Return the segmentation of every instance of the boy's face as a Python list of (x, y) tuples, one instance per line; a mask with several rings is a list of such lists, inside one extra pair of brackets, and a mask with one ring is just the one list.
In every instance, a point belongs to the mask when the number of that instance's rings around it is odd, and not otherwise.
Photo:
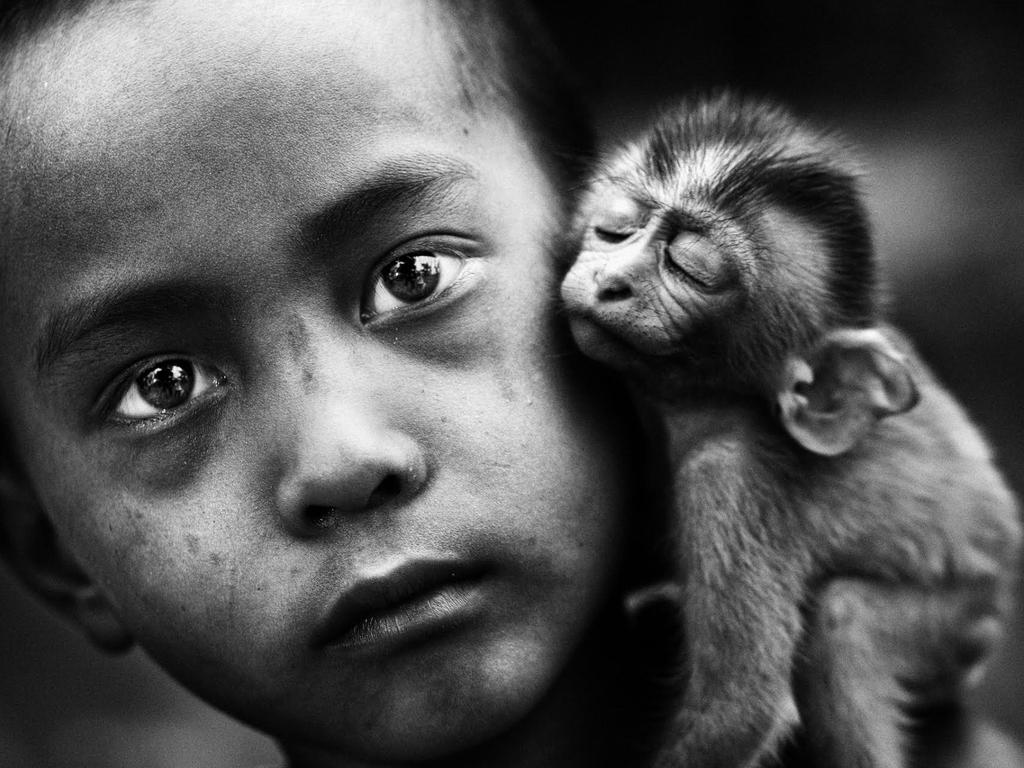
[(10, 206), (2, 280), (2, 402), (34, 496), (88, 579), (136, 639), (171, 672), (207, 699), (285, 739), (357, 756), (428, 755), (487, 737), (537, 705), (606, 601), (616, 565), (625, 482), (604, 405), (593, 398), (554, 322), (550, 244), (557, 198), (523, 137), (505, 117), (467, 113), (434, 20), (409, 3), (238, 6), (197, 2), (133, 10), (123, 18), (78, 21), (70, 35), (34, 53), (35, 74), (23, 76), (26, 109), (8, 139), (18, 171), (4, 194)]

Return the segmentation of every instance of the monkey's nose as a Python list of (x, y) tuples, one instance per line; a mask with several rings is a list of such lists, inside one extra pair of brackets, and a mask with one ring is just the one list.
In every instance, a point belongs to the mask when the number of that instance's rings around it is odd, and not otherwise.
[(597, 290), (596, 299), (601, 302), (612, 302), (627, 299), (633, 295), (633, 291), (629, 281), (622, 274), (602, 272), (596, 276)]

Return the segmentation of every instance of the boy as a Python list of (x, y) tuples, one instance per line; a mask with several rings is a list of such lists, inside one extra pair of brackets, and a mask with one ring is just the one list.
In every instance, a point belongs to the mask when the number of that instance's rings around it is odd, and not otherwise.
[(498, 91), (465, 93), (455, 86), (470, 77), (450, 54), (460, 32), (432, 6), (370, 3), (212, 4), (199, 3), (93, 4), (25, 30), (7, 62), (3, 306), (4, 411), (12, 446), (4, 467), (4, 516), (14, 562), (27, 581), (108, 650), (138, 642), (179, 680), (219, 707), (279, 737), (294, 766), (439, 758), (478, 747), (480, 764), (496, 764), (488, 755), (553, 748), (552, 726), (576, 743), (571, 724), (588, 708), (590, 681), (601, 681), (610, 642), (587, 642), (608, 610), (618, 576), (627, 478), (606, 398), (587, 386), (551, 311), (560, 202), (554, 180)]
[(29, 585), (109, 651), (137, 642), (181, 682), (212, 703), (276, 737), (292, 767), (347, 766), (432, 761), (439, 765), (619, 765), (639, 743), (626, 719), (641, 698), (620, 612), (635, 446), (624, 410), (571, 351), (552, 310), (564, 199), (573, 169), (557, 161), (586, 143), (570, 116), (553, 115), (554, 91), (524, 89), (530, 60), (509, 56), (508, 39), (459, 6), (376, 2), (208, 3), (154, 0), (143, 4), (88, 3), (21, 25), (4, 45), (1, 402), (8, 446), (0, 474), (6, 556)]

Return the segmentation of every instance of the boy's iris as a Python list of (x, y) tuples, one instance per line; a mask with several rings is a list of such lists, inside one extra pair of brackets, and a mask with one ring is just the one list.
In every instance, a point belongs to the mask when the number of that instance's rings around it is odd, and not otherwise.
[(382, 276), (386, 289), (399, 300), (406, 302), (413, 302), (427, 298), (435, 291), (440, 281), (441, 269), (438, 257), (432, 254), (421, 253), (404, 255), (397, 258), (387, 267)]
[(176, 408), (187, 402), (195, 384), (195, 376), (192, 364), (184, 360), (162, 362), (144, 371), (136, 380), (140, 395), (146, 403), (160, 410)]

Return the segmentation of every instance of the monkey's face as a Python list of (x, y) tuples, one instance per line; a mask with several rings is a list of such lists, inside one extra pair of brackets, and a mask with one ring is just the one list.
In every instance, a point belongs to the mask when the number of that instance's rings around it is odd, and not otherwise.
[(744, 243), (714, 212), (695, 205), (665, 207), (651, 204), (610, 184), (598, 187), (584, 202), (579, 220), (582, 233), (581, 252), (562, 284), (562, 294), (576, 341), (587, 355), (619, 368), (630, 368), (652, 356), (660, 358), (674, 355), (696, 344), (743, 302)]

